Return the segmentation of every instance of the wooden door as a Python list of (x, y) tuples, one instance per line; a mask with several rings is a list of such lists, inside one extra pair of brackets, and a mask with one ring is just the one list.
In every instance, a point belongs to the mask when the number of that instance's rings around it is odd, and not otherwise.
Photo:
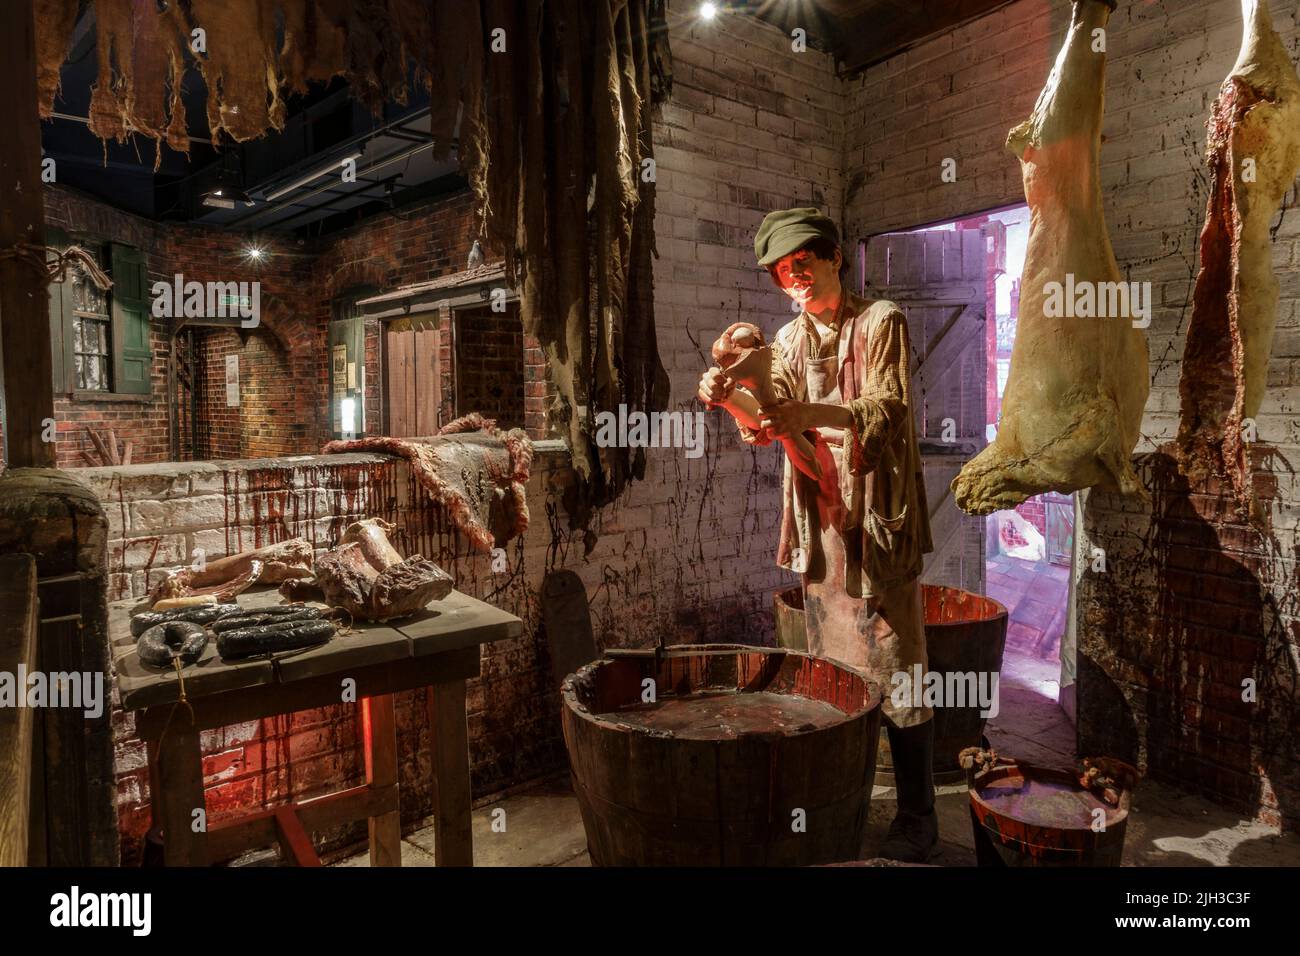
[(949, 485), (962, 466), (984, 447), (986, 426), (988, 255), (985, 232), (977, 229), (891, 234), (871, 238), (865, 247), (865, 297), (894, 299), (907, 315), (913, 358), (913, 391), (935, 550), (927, 556), (922, 581), (984, 593), (984, 519), (963, 514), (953, 501)]
[(394, 437), (430, 436), (436, 433), (440, 424), (438, 414), (440, 403), (439, 331), (431, 328), (413, 329), (390, 326), (385, 332), (385, 367), (387, 423), (387, 434)]

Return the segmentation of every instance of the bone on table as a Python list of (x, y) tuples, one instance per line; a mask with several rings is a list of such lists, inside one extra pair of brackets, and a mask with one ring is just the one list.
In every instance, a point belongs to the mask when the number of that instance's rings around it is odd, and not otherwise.
[(1148, 351), (1144, 333), (1122, 306), (1109, 317), (1052, 317), (1047, 314), (1052, 283), (1094, 289), (1094, 304), (1106, 298), (1119, 302), (1121, 277), (1104, 222), (1099, 170), (1106, 56), (1094, 50), (1094, 31), (1104, 29), (1116, 4), (1107, 0), (1076, 0), (1067, 39), (1029, 120), (1011, 131), (1007, 147), (1019, 155), (1031, 218), (1019, 320), (1004, 397), (1002, 417), (996, 440), (965, 465), (951, 485), (957, 505), (969, 514), (985, 514), (1012, 507), (1035, 494), (1051, 490), (1066, 493), (1093, 486), (1130, 493), (1140, 489), (1131, 461), (1149, 388)]
[(1244, 37), (1239, 58), (1221, 88), (1208, 123), (1207, 162), (1210, 173), (1210, 198), (1200, 242), (1200, 261), (1180, 380), (1182, 410), (1179, 439), (1180, 457), (1190, 474), (1226, 471), (1242, 503), (1252, 498), (1242, 425), (1257, 414), (1263, 398), (1279, 299), (1279, 283), (1274, 273), (1269, 229), (1300, 167), (1300, 79), (1278, 34), (1273, 30), (1267, 0), (1242, 0)]

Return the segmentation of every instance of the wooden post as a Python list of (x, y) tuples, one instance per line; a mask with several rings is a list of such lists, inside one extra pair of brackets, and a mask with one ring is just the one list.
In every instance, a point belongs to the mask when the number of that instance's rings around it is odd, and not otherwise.
[[(47, 288), (34, 265), (6, 255), (0, 259), (0, 339), (3, 343), (3, 365), (6, 462), (9, 467), (55, 467), (55, 443), (40, 440), (46, 419), (53, 419), (53, 396)], [(5, 29), (0, 30), (0, 88), (5, 91), (7, 122), (0, 144), (0, 252), (12, 250), (18, 242), (44, 246), (45, 238), (43, 187), (40, 179), (41, 142), (36, 75), (34, 3), (21, 0), (7, 9)]]
[[(393, 695), (361, 699), (367, 785), (376, 789), (398, 786), (398, 760)], [(394, 810), (369, 819), (370, 863), (372, 867), (401, 866), (400, 811)]]
[(466, 714), (466, 684), (464, 679), (433, 685), (429, 701), (430, 721), (432, 728), (434, 776), (435, 780), (434, 809), (435, 865), (473, 867), (473, 848), (468, 740)]

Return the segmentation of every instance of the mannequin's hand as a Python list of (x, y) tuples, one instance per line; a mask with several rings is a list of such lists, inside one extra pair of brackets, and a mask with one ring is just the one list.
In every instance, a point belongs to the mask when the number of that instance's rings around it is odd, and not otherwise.
[(720, 405), (726, 403), (733, 393), (735, 385), (719, 367), (711, 367), (701, 378), (697, 394), (700, 400), (708, 404)]
[(815, 427), (811, 414), (813, 407), (807, 403), (791, 400), (786, 400), (775, 405), (762, 408), (760, 412), (761, 426), (777, 439), (792, 438)]

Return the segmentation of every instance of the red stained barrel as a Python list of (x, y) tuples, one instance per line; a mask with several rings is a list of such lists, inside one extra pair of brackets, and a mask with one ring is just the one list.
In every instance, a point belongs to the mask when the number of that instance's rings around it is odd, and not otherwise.
[(723, 645), (688, 645), (669, 648), (660, 655), (624, 656), (592, 662), (567, 678), (562, 689), (562, 726), (592, 863), (599, 866), (695, 866), (814, 865), (857, 859), (862, 843), (873, 782), (880, 717), (880, 691), (856, 673), (826, 660), (784, 650)]
[(1115, 807), (1080, 785), (1074, 775), (1065, 771), (1012, 763), (996, 766), (976, 775), (969, 792), (977, 860), (980, 866), (1050, 867), (1069, 866), (1099, 867), (1120, 865), (1132, 791), (1123, 790)]
[[(1000, 672), (1008, 624), (1008, 612), (998, 601), (959, 589), (932, 585), (922, 585), (929, 670), (937, 674), (975, 675), (977, 681)], [(963, 748), (980, 745), (985, 721), (977, 701), (964, 706), (935, 707), (934, 773), (937, 783), (959, 781), (964, 776), (957, 764), (957, 755)], [(808, 650), (802, 588), (793, 588), (774, 594), (777, 643), (782, 647)], [(886, 784), (892, 780), (893, 768), (887, 737), (882, 731), (876, 768)], [(963, 687), (979, 686), (965, 680)], [(882, 693), (889, 693), (893, 687), (882, 687)]]

